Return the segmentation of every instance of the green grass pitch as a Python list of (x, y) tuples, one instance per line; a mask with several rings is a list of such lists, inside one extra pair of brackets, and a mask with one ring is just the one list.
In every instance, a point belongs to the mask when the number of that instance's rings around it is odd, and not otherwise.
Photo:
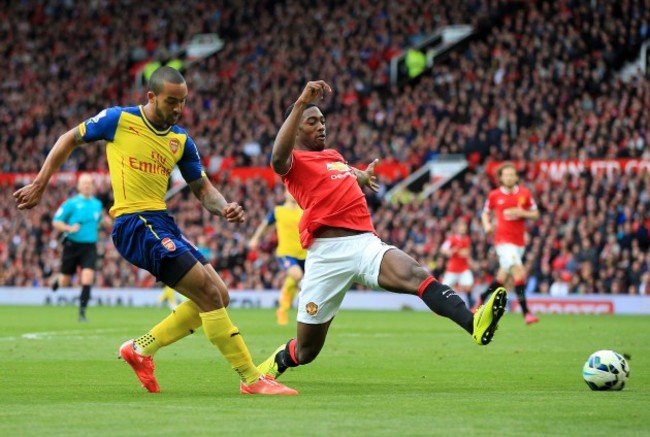
[[(422, 312), (382, 312), (342, 311), (334, 321), (324, 350), (314, 363), (288, 371), (281, 381), (301, 391), (300, 397), (264, 397), (239, 395), (237, 376), (201, 331), (156, 354), (157, 375), (162, 392), (156, 396), (143, 391), (128, 365), (117, 359), (117, 349), (122, 342), (145, 332), (167, 314), (162, 308), (89, 308), (89, 323), (78, 324), (74, 307), (20, 307), (0, 306), (0, 436), (220, 435), (385, 436), (472, 435), (488, 436), (625, 435), (634, 436), (650, 434), (650, 318), (639, 316), (542, 316), (539, 324), (527, 327), (518, 314), (505, 314), (492, 345), (477, 347), (468, 335), (446, 319)], [(295, 326), (281, 327), (274, 324), (274, 310), (231, 310), (231, 317), (240, 329), (257, 363), (295, 334)], [(587, 357), (597, 349), (612, 349), (631, 355), (629, 385), (621, 392), (591, 392), (582, 379), (581, 368)]]

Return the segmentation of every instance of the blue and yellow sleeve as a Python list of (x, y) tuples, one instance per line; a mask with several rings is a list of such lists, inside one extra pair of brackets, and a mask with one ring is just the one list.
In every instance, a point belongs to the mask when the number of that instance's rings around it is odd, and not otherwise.
[(275, 224), (276, 220), (275, 209), (273, 209), (267, 214), (266, 219), (268, 225), (272, 225)]
[(114, 141), (114, 139), (120, 117), (123, 109), (119, 107), (113, 107), (103, 110), (95, 116), (86, 120), (79, 125), (79, 128), (81, 136), (85, 142), (90, 142), (100, 140)]
[(205, 175), (201, 162), (197, 147), (191, 137), (187, 136), (185, 145), (181, 159), (176, 163), (185, 181), (189, 183), (199, 179)]

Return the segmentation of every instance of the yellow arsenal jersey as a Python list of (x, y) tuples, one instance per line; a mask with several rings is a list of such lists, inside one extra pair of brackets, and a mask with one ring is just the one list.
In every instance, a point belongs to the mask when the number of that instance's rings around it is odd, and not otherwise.
[(125, 214), (137, 212), (166, 210), (165, 197), (172, 169), (178, 166), (184, 178), (188, 183), (198, 179), (205, 175), (195, 143), (184, 129), (174, 125), (164, 130), (160, 130), (149, 121), (144, 114), (142, 106), (124, 108), (114, 107), (101, 111), (98, 115), (85, 121), (78, 126), (84, 141), (107, 140), (106, 152), (115, 203), (109, 213), (115, 217)]

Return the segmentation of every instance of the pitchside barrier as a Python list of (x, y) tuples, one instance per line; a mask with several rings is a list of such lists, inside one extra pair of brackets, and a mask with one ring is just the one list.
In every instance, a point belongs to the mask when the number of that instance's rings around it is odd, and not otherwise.
[[(532, 295), (527, 298), (530, 309), (535, 313), (584, 314), (637, 314), (650, 315), (650, 296), (604, 295), (576, 295), (564, 297), (555, 297), (543, 295)], [(55, 293), (48, 288), (34, 287), (0, 287), (0, 305), (78, 305), (79, 288), (61, 288)], [(343, 302), (342, 309), (371, 310), (414, 310), (423, 311), (428, 309), (421, 300), (413, 296), (373, 291), (349, 291)], [(118, 288), (93, 288), (90, 305), (97, 306), (160, 306), (159, 297), (162, 289)], [(231, 291), (230, 308), (274, 308), (277, 304), (278, 290), (262, 291), (246, 290), (244, 291)], [(520, 311), (516, 297), (512, 294), (509, 298), (509, 311)]]

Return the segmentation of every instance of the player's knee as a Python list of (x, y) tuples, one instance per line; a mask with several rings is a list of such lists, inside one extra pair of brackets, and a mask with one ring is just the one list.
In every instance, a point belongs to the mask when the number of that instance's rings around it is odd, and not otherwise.
[(514, 280), (517, 281), (523, 280), (525, 276), (525, 272), (522, 265), (514, 265), (511, 270), (511, 273)]
[(206, 280), (202, 287), (202, 293), (205, 299), (209, 301), (211, 305), (217, 308), (226, 307), (229, 303), (229, 297), (226, 289), (219, 284), (216, 284), (209, 280)]
[(287, 270), (287, 275), (289, 276), (297, 282), (299, 283), (303, 276), (303, 271), (297, 266), (293, 266)]
[(223, 304), (224, 307), (228, 307), (230, 302), (230, 297), (228, 292), (227, 289), (224, 288), (222, 291), (220, 288), (221, 296), (221, 300)]

